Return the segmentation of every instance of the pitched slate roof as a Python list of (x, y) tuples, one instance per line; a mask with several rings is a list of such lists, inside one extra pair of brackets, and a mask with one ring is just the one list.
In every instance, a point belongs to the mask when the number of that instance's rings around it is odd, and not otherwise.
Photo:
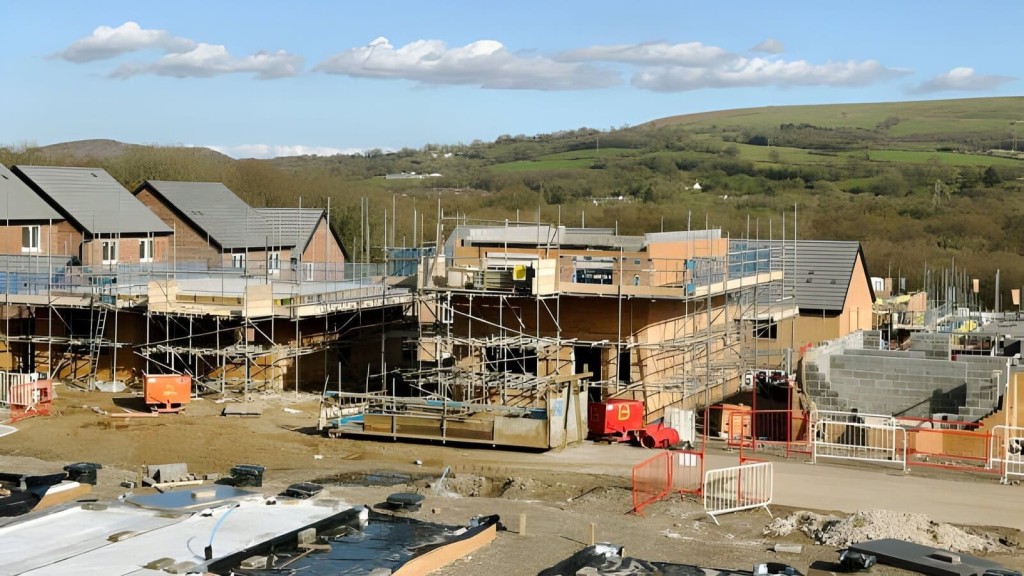
[(294, 246), (300, 251), (305, 249), (312, 237), (321, 219), (324, 215), (324, 210), (320, 209), (280, 208), (257, 208), (256, 212), (267, 222), (268, 228), (267, 234), (275, 244), (279, 241), (282, 246)]
[(212, 182), (186, 182), (149, 180), (143, 183), (132, 193), (136, 194), (147, 188), (160, 198), (200, 233), (223, 250), (269, 247), (294, 246), (291, 240), (283, 241), (274, 235), (271, 226), (258, 210), (251, 207), (223, 184)]
[[(829, 241), (797, 240), (795, 244), (795, 251), (790, 251), (791, 241), (786, 248), (786, 258), (792, 258), (792, 270), (795, 270), (795, 297), (798, 308), (805, 310), (841, 311), (844, 306), (857, 259), (863, 256), (860, 243), (856, 241)], [(865, 268), (865, 280), (870, 287), (870, 279)]]
[(34, 191), (6, 167), (0, 164), (0, 221), (35, 221), (62, 220), (65, 219)]
[(151, 211), (101, 168), (90, 168), (34, 166), (19, 166), (13, 166), (13, 172), (20, 175), (25, 182), (68, 220), (86, 233), (94, 235), (136, 234), (169, 234), (173, 231)]

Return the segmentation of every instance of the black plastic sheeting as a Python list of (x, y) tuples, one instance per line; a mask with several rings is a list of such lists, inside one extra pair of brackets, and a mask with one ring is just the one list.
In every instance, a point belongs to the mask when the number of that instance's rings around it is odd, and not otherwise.
[[(622, 548), (609, 544), (598, 544), (584, 549), (556, 565), (540, 572), (537, 576), (576, 576), (583, 573), (589, 576), (752, 576), (752, 571), (706, 568), (700, 566), (674, 563), (654, 562), (622, 556)], [(802, 576), (801, 573), (785, 565), (777, 563), (769, 563), (765, 565), (767, 575), (784, 574), (795, 576)]]
[(413, 558), (441, 546), (473, 536), (494, 524), (500, 525), (498, 516), (488, 516), (475, 519), (467, 528), (420, 521), (407, 517), (384, 514), (370, 510), (368, 524), (361, 529), (348, 525), (320, 531), (321, 536), (326, 536), (330, 547), (330, 551), (313, 553), (289, 563), (296, 551), (286, 551), (278, 550), (276, 566), (287, 564), (287, 569), (235, 569), (232, 573), (259, 576), (291, 574), (297, 576), (336, 576), (340, 574), (356, 576), (366, 575), (381, 568), (395, 570)]

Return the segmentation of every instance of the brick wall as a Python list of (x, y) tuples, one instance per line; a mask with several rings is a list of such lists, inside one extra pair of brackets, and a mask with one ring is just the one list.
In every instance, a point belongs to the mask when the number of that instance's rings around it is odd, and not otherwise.
[[(169, 227), (175, 231), (173, 239), (168, 241), (168, 251), (176, 253), (177, 260), (181, 262), (190, 261), (204, 261), (210, 266), (221, 266), (221, 257), (219, 251), (209, 242), (207, 237), (201, 234), (179, 217), (146, 187), (135, 196), (143, 203)], [(171, 261), (176, 255), (168, 253), (164, 261)]]

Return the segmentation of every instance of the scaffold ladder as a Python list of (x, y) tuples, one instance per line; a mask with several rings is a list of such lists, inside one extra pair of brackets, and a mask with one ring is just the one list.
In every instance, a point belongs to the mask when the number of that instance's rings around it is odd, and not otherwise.
[(95, 383), (99, 365), (99, 356), (104, 335), (108, 311), (108, 307), (104, 305), (97, 306), (97, 314), (94, 334), (89, 346), (90, 379), (90, 383)]

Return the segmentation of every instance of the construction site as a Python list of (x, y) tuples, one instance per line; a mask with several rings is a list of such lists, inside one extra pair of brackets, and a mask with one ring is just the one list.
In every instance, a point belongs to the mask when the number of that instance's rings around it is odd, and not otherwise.
[[(751, 337), (759, 315), (773, 322), (796, 313), (784, 281), (783, 243), (731, 241), (715, 230), (622, 237), (601, 229), (578, 230), (526, 224), (483, 228), (457, 227), (443, 254), (434, 255), (434, 247), (390, 250), (405, 259), (373, 268), (416, 271), (408, 275), (376, 275), (341, 281), (307, 281), (234, 269), (206, 269), (192, 261), (164, 265), (68, 266), (69, 256), (5, 256), (4, 336), (8, 372), (38, 374), (87, 389), (119, 391), (147, 374), (181, 374), (191, 376), (196, 392), (332, 390), (348, 402), (401, 412), (433, 412), (444, 421), (473, 410), (523, 420), (560, 402), (573, 424), (549, 441), (554, 427), (522, 445), (550, 447), (584, 439), (586, 402), (614, 398), (643, 399), (648, 419), (660, 418), (664, 407), (717, 401), (739, 391), (741, 376), (759, 362), (779, 368), (789, 357)], [(462, 440), (499, 444), (492, 432), (468, 431)], [(456, 248), (455, 239), (464, 232), (474, 239)], [(439, 439), (459, 439), (459, 431), (450, 429)], [(352, 276), (359, 266), (350, 264), (344, 273)]]
[[(407, 490), (484, 497), (547, 496), (567, 502), (609, 485), (624, 493), (597, 500), (602, 508), (628, 505), (637, 521), (698, 500), (716, 528), (733, 514), (776, 504), (776, 477), (786, 506), (800, 505), (801, 460), (932, 475), (965, 474), (978, 484), (1013, 486), (1024, 476), (1020, 357), (1024, 326), (1012, 311), (981, 309), (977, 280), (960, 267), (927, 271), (921, 291), (907, 291), (904, 278), (871, 277), (859, 242), (799, 239), (795, 214), (763, 235), (759, 221), (737, 239), (714, 227), (623, 236), (614, 230), (520, 221), (482, 222), (446, 217), (440, 205), (434, 239), (398, 247), (393, 234), (377, 254), (349, 254), (330, 225), (330, 208), (252, 209), (221, 184), (147, 181), (131, 193), (96, 169), (14, 167), (0, 184), (7, 197), (0, 284), (4, 294), (0, 392), (4, 457), (24, 452), (46, 461), (88, 459), (110, 467), (108, 488), (135, 484), (133, 467), (156, 460), (185, 462), (208, 471), (249, 460), (284, 480), (335, 482), (339, 474), (367, 474), (375, 467), (400, 469)], [(106, 197), (116, 197), (120, 219), (95, 209)], [(565, 484), (582, 470), (593, 478)], [(965, 523), (970, 519), (953, 513), (945, 521)], [(913, 511), (933, 513), (926, 502)]]

